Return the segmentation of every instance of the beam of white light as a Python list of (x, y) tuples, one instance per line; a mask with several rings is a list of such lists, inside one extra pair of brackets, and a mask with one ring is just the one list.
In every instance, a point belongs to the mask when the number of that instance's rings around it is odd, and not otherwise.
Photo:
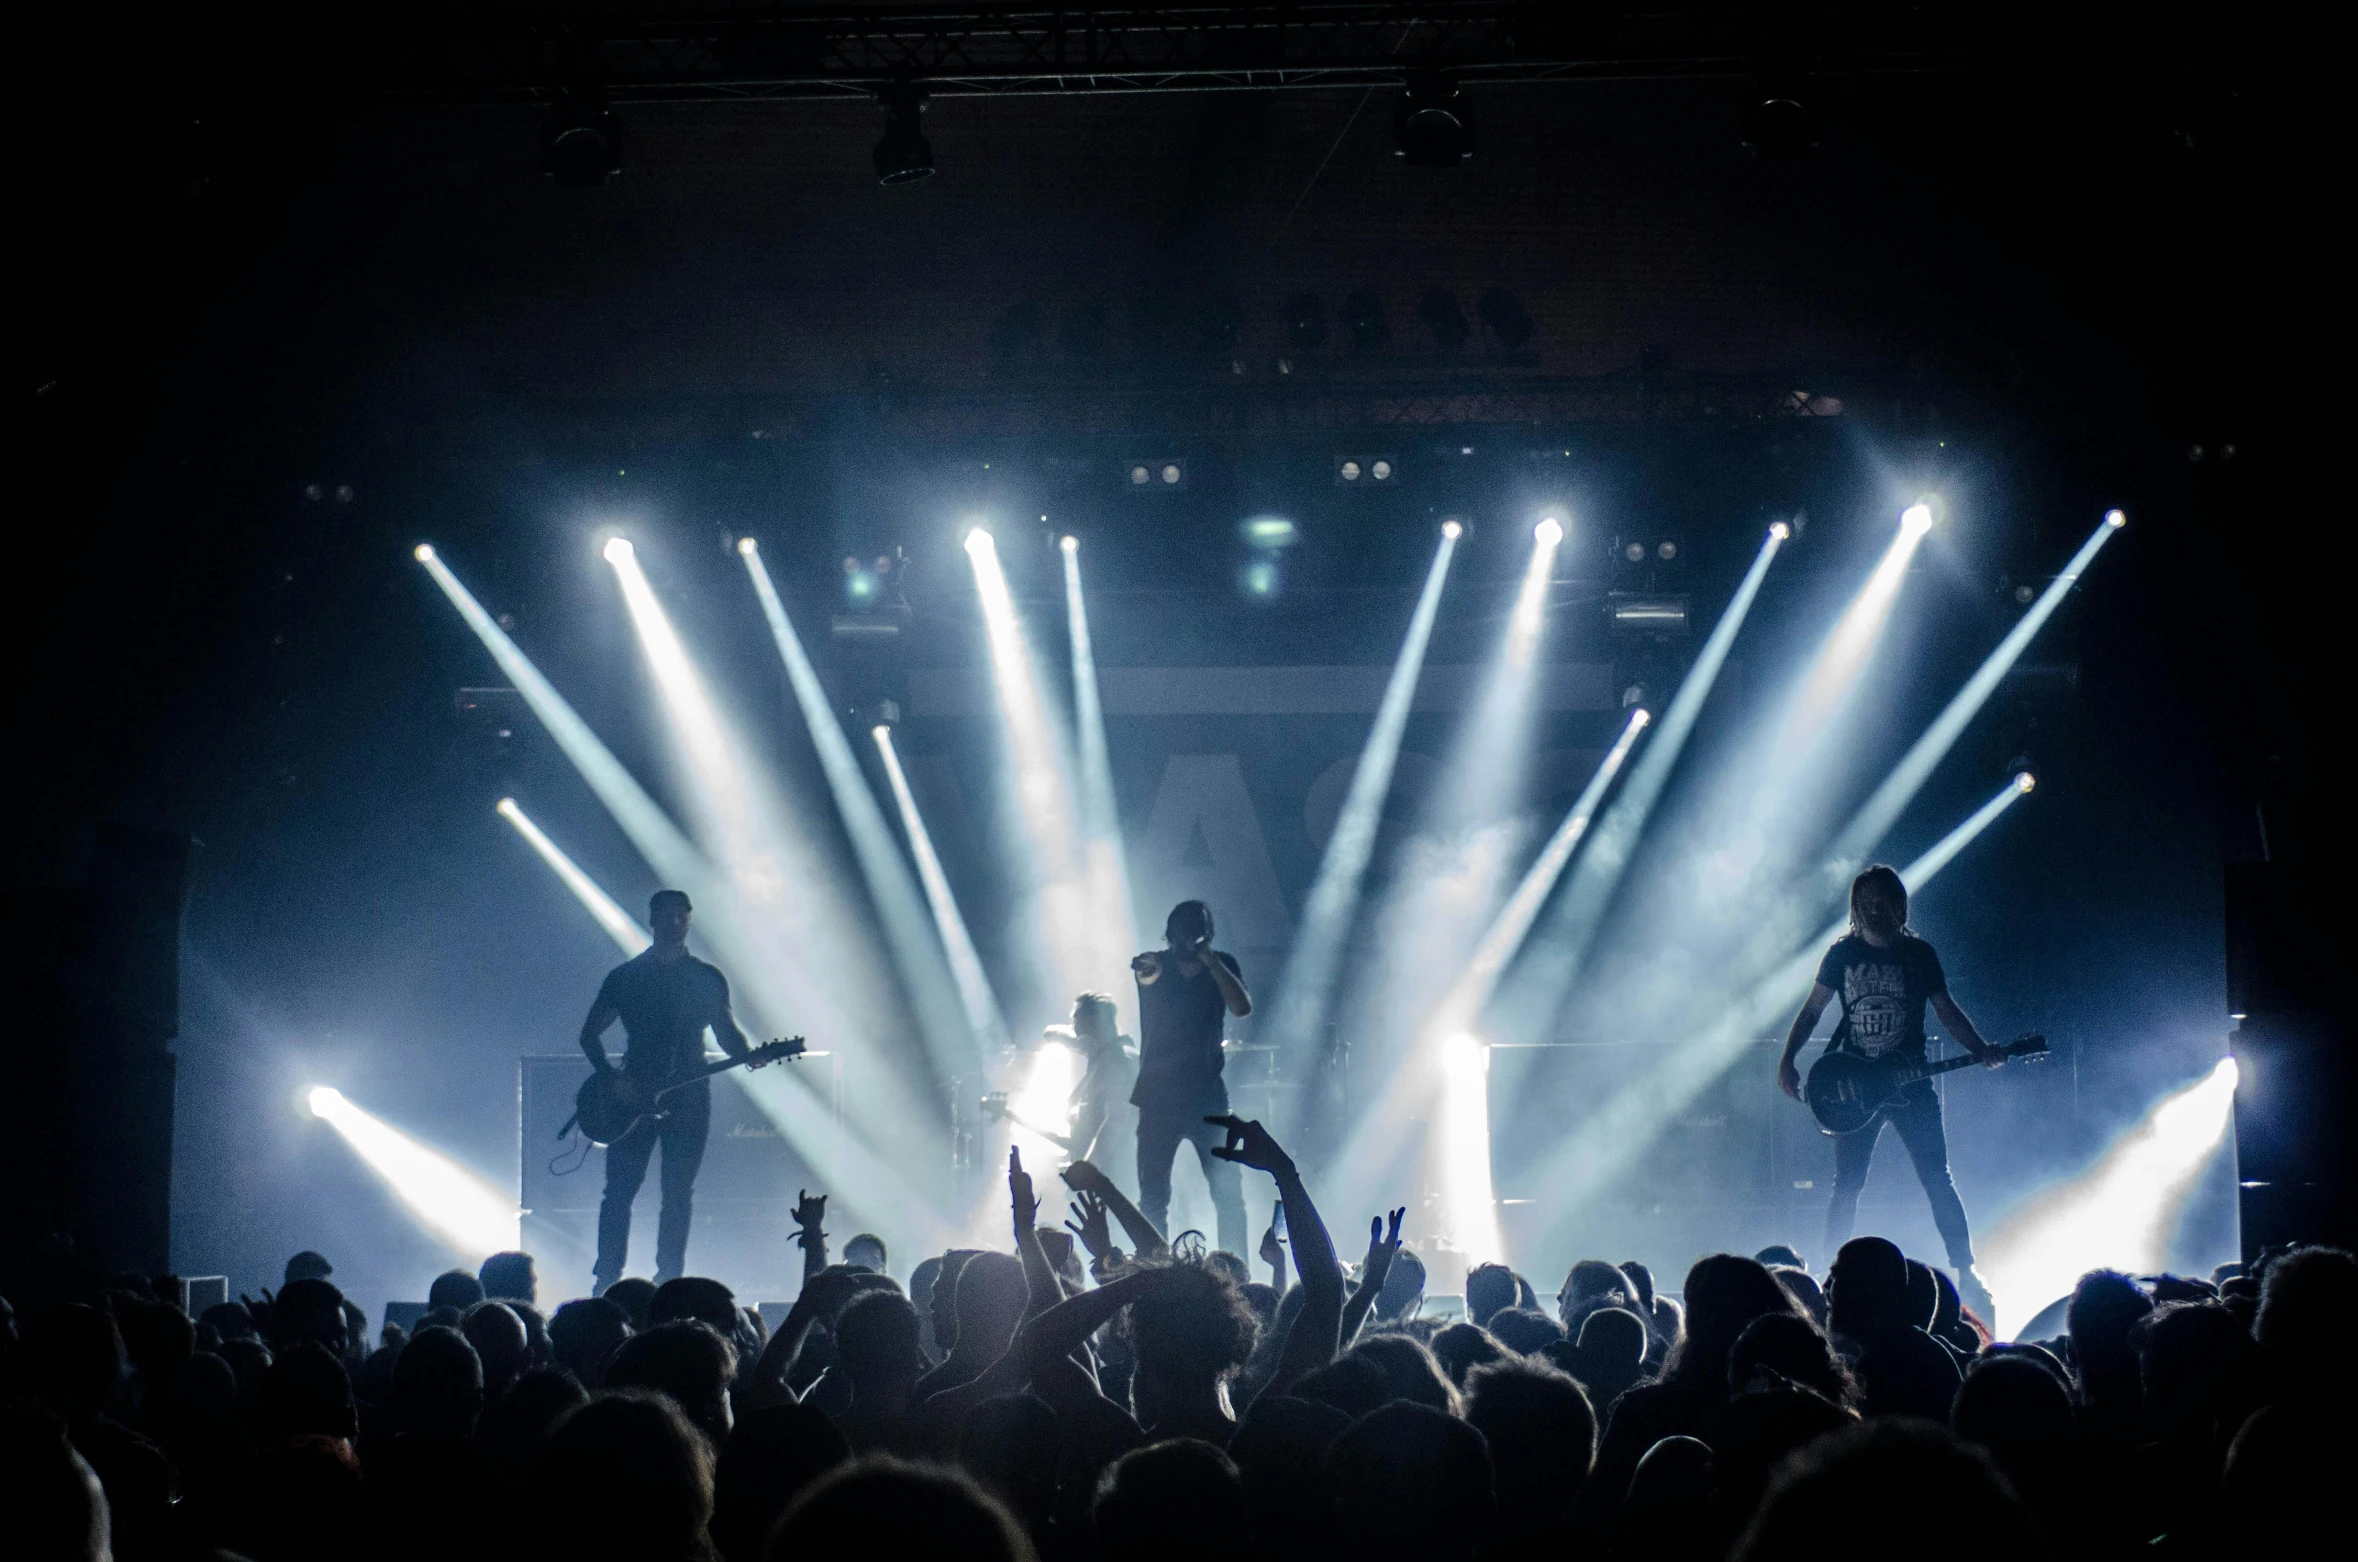
[(1551, 1014), (1576, 977), (1640, 838), (1759, 593), (1770, 566), (1791, 530), (1781, 521), (1771, 527), (1745, 576), (1673, 697), (1628, 782), (1596, 828), (1595, 837), (1575, 868), (1511, 985), (1515, 1012), (1526, 1025), (1534, 1016)]
[[(889, 726), (877, 725), (872, 732), (893, 793), (928, 902), (972, 1033), (986, 1042), (986, 1053), (1006, 1045), (1007, 1033), (1002, 1014), (901, 765)], [(981, 1065), (978, 1058), (975, 1073), (965, 1077), (979, 1078)]]
[(1840, 886), (1856, 873), (1877, 842), (1893, 826), (1968, 725), (2115, 532), (2125, 525), (2125, 515), (2114, 509), (2094, 530), (2064, 569), (2017, 622), (1866, 801), (1836, 839), (1824, 870), (1828, 883)]
[(1505, 1248), (1493, 1183), (1489, 1103), (1490, 1048), (1473, 1034), (1460, 1032), (1447, 1037), (1440, 1053), (1441, 1097), (1437, 1128), (1437, 1157), (1445, 1240), (1463, 1256), (1468, 1266), (1503, 1260)]
[[(700, 925), (732, 968), (738, 970), (758, 1023), (771, 1030), (787, 1012), (757, 943), (743, 933), (748, 919), (727, 883), (443, 562), (431, 546), (420, 544), (414, 555), (444, 592), (651, 867), (667, 885), (685, 890), (702, 909)], [(913, 1218), (931, 1218), (905, 1179), (864, 1144), (841, 1132), (826, 1107), (802, 1081), (783, 1082), (784, 1067), (738, 1077), (750, 1096), (819, 1175), (840, 1188), (869, 1190), (877, 1206), (915, 1211)], [(927, 1228), (946, 1234), (946, 1225)]]
[[(1596, 808), (1651, 718), (1643, 709), (1636, 710), (1563, 821), (1497, 913), (1444, 997), (1420, 1026), (1415, 1050), (1407, 1065), (1393, 1072), (1372, 1108), (1364, 1110), (1335, 1167), (1334, 1182), (1344, 1188), (1364, 1188), (1381, 1175), (1383, 1159), (1394, 1153), (1431, 1086), (1430, 1060), (1439, 1058), (1444, 1085), (1451, 1083), (1451, 1061), (1460, 1042), (1480, 1014), (1498, 980), (1587, 829)], [(1445, 1134), (1428, 1146), (1429, 1169), (1446, 1194), (1469, 1163)], [(1489, 1145), (1487, 1094), (1483, 1098), (1483, 1145)], [(1482, 1078), (1488, 1078), (1489, 1050), (1482, 1046)], [(1489, 1173), (1486, 1159), (1481, 1173), (1487, 1188)]]
[(2188, 1197), (2226, 1136), (2232, 1115), (2239, 1065), (2231, 1058), (2222, 1058), (2204, 1078), (2163, 1098), (2081, 1174), (2035, 1195), (2006, 1217), (1984, 1244), (1978, 1263), (1997, 1309), (1994, 1330), (2018, 1329), (2040, 1310), (2071, 1291), (2085, 1271), (2109, 1267), (2137, 1273), (2161, 1269)]
[(1778, 747), (1783, 754), (1799, 753), (1820, 735), (1847, 694), (1855, 687), (1867, 657), (1881, 637), (1912, 559), (1933, 524), (1930, 508), (1918, 502), (1903, 513), (1898, 531), (1872, 575), (1850, 604), (1814, 660), (1786, 722)]
[(952, 972), (946, 970), (918, 892), (890, 830), (752, 537), (741, 539), (737, 547), (755, 589), (863, 877), (884, 928), (887, 948), (919, 1023), (935, 1065), (946, 1078), (977, 1078), (988, 1032), (974, 1027), (969, 1009), (962, 1025)]
[(1454, 521), (1445, 525), (1420, 595), (1307, 900), (1300, 925), (1271, 1009), (1270, 1036), (1280, 1049), (1311, 1041), (1322, 1019), (1358, 905), (1361, 888), (1382, 821), (1382, 807), (1389, 790), (1445, 582), (1461, 528)]
[(1014, 775), (1016, 804), (1036, 874), (1038, 951), (1054, 989), (1064, 995), (1115, 987), (1121, 964), (1106, 965), (1107, 938), (1091, 925), (1091, 887), (1062, 742), (1036, 674), (1025, 631), (990, 533), (975, 527), (964, 539), (981, 603)]
[(651, 937), (522, 811), (512, 798), (501, 798), (495, 810), (506, 819), (546, 863), (627, 956), (635, 956), (651, 946)]
[(1564, 526), (1551, 516), (1535, 527), (1533, 551), (1510, 620), (1510, 628), (1505, 648), (1505, 665), (1520, 671), (1531, 666), (1544, 624), (1546, 601), (1555, 559), (1565, 535)]
[[(1061, 541), (1074, 698), (1086, 874), (1094, 907), (1092, 921), (1105, 947), (1103, 957), (1106, 969), (1117, 971), (1138, 945), (1107, 741), (1079, 563), (1078, 539), (1068, 536)], [(1129, 988), (1116, 982), (1117, 1004), (1126, 1010), (1133, 1006)]]
[[(1568, 1216), (1649, 1151), (1659, 1128), (1686, 1108), (1806, 993), (1825, 946), (1841, 935), (1848, 923), (1838, 917), (1773, 971), (1724, 1008), (1718, 1021), (1664, 1049), (1659, 1062), (1589, 1115), (1537, 1165), (1528, 1169), (1524, 1184), (1545, 1191), (1547, 1198)], [(1901, 870), (1902, 881), (1915, 895), (2030, 788), (2027, 775), (2010, 782), (1932, 847)]]
[[(838, 996), (862, 965), (840, 934), (842, 900), (782, 822), (784, 809), (742, 760), (747, 747), (733, 734), (638, 563), (631, 543), (619, 537), (608, 542), (603, 555), (614, 569), (681, 754), (684, 788), (710, 836), (736, 904), (725, 919), (752, 960), (732, 960), (771, 1016), (792, 1015), (796, 1026), (842, 1042), (869, 1037)], [(900, 1153), (916, 1153), (929, 1137), (925, 1125), (940, 1118), (894, 1069), (863, 1070), (859, 1121), (872, 1138)], [(809, 1094), (800, 1077), (781, 1094)]]
[[(1081, 1077), (1080, 1059), (1070, 1046), (1049, 1040), (1032, 1051), (1021, 1090), (1012, 1096), (1009, 1103), (1012, 1113), (1024, 1122), (1011, 1124), (1014, 1141), (1033, 1159), (1035, 1168), (1052, 1167), (1072, 1158), (1064, 1148), (1022, 1124), (1029, 1123), (1063, 1134), (1069, 1130), (1073, 1105), (1071, 1096)], [(1003, 1215), (1005, 1199), (1001, 1194), (995, 1204)]]
[(432, 1150), (349, 1102), (338, 1090), (324, 1086), (310, 1089), (305, 1100), (314, 1115), (327, 1122), (427, 1228), (472, 1266), (496, 1252), (512, 1250), (519, 1246), (520, 1209), (514, 1196), (446, 1156)]
[(495, 661), (656, 872), (665, 882), (691, 891), (712, 881), (709, 863), (464, 586), (430, 546), (421, 544), (414, 554), (485, 645)]

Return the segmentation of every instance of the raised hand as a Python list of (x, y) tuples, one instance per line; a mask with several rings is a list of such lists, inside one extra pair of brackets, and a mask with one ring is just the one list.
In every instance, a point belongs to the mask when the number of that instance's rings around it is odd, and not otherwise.
[(1104, 1199), (1093, 1192), (1077, 1190), (1072, 1206), (1074, 1218), (1066, 1220), (1065, 1225), (1079, 1240), (1093, 1261), (1103, 1262), (1113, 1251), (1110, 1229), (1109, 1207)]
[(823, 1240), (825, 1233), (823, 1228), (828, 1195), (822, 1194), (814, 1198), (807, 1191), (798, 1189), (798, 1201), (791, 1212), (798, 1229), (795, 1239), (796, 1243), (807, 1248), (813, 1240)]
[(1400, 1230), (1405, 1213), (1405, 1206), (1390, 1211), (1388, 1235), (1383, 1216), (1371, 1218), (1369, 1244), (1362, 1270), (1362, 1283), (1379, 1285), (1401, 1247)]
[(1293, 1163), (1282, 1147), (1256, 1120), (1244, 1120), (1232, 1114), (1205, 1116), (1204, 1122), (1222, 1128), (1226, 1135), (1226, 1144), (1212, 1148), (1212, 1153), (1222, 1159), (1282, 1176), (1293, 1170)]
[(1033, 1189), (1032, 1179), (1023, 1167), (1018, 1147), (1009, 1146), (1008, 1182), (1014, 1227), (1019, 1237), (1035, 1227), (1039, 1203)]
[(1274, 1219), (1261, 1238), (1257, 1255), (1262, 1262), (1274, 1268), (1281, 1267), (1285, 1260), (1283, 1240), (1278, 1237)]
[(1062, 1169), (1061, 1177), (1078, 1194), (1090, 1195), (1101, 1199), (1110, 1182), (1104, 1172), (1087, 1159), (1076, 1159)]

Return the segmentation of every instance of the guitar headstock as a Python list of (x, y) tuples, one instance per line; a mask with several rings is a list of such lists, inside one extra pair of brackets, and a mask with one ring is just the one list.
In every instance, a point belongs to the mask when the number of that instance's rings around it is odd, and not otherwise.
[(804, 1037), (797, 1036), (778, 1039), (753, 1049), (748, 1060), (756, 1066), (781, 1061), (789, 1061), (803, 1056), (807, 1051), (807, 1043)]
[(2010, 1058), (2033, 1061), (2043, 1058), (2051, 1051), (2048, 1041), (2042, 1033), (2030, 1032), (2000, 1049)]
[(1008, 1094), (1003, 1091), (994, 1091), (983, 1096), (979, 1103), (980, 1108), (987, 1116), (996, 1120), (1006, 1121), (1011, 1120)]

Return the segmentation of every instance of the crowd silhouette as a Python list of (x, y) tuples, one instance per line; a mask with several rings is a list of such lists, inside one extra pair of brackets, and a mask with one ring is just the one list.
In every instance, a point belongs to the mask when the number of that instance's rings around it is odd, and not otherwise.
[(2086, 1273), (2055, 1339), (1994, 1342), (1945, 1274), (1872, 1235), (1845, 1243), (1820, 1282), (1789, 1248), (1699, 1258), (1674, 1296), (1637, 1263), (1578, 1262), (1547, 1306), (1528, 1279), (1495, 1263), (1467, 1275), (1463, 1317), (1430, 1318), (1400, 1210), (1374, 1219), (1360, 1262), (1344, 1264), (1293, 1160), (1259, 1124), (1221, 1116), (1212, 1154), (1274, 1180), (1291, 1242), (1267, 1234), (1254, 1258), (1170, 1241), (1088, 1161), (1066, 1168), (1072, 1219), (1043, 1224), (1040, 1189), (1011, 1152), (1008, 1245), (930, 1256), (896, 1281), (882, 1240), (861, 1233), (830, 1263), (823, 1197), (797, 1205), (803, 1291), (774, 1332), (716, 1280), (626, 1281), (543, 1314), (530, 1258), (510, 1253), (436, 1279), (414, 1327), (370, 1329), (318, 1253), (299, 1253), (276, 1291), (187, 1315), (173, 1285), (135, 1277), (18, 1315), (0, 1301), (0, 1419), (9, 1555), (46, 1559), (631, 1559), (635, 1562), (792, 1562), (880, 1557), (947, 1562), (1150, 1562), (1241, 1553), (1294, 1562), (1377, 1559), (1903, 1557), (1977, 1559), (2327, 1554), (2350, 1506), (2358, 1261), (2337, 1248), (2291, 1248), (2205, 1278)]

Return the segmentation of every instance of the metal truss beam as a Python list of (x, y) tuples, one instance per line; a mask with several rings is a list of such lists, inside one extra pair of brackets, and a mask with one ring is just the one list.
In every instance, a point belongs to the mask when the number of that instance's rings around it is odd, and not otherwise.
[(356, 62), (398, 100), (449, 103), (535, 103), (567, 91), (597, 90), (613, 103), (759, 101), (870, 94), (906, 80), (938, 96), (1396, 86), (1418, 71), (1439, 71), (1460, 82), (1729, 77), (1771, 65), (1829, 76), (1937, 69), (1962, 57), (1957, 28), (1914, 5), (1788, 15), (1749, 7), (1583, 6), (1576, 0), (1429, 0), (1422, 4), (1305, 0), (1305, 4), (1117, 6), (1045, 5), (897, 6), (819, 11), (772, 6), (704, 10), (567, 6), (484, 7), (425, 37), (380, 37), (374, 61)]

